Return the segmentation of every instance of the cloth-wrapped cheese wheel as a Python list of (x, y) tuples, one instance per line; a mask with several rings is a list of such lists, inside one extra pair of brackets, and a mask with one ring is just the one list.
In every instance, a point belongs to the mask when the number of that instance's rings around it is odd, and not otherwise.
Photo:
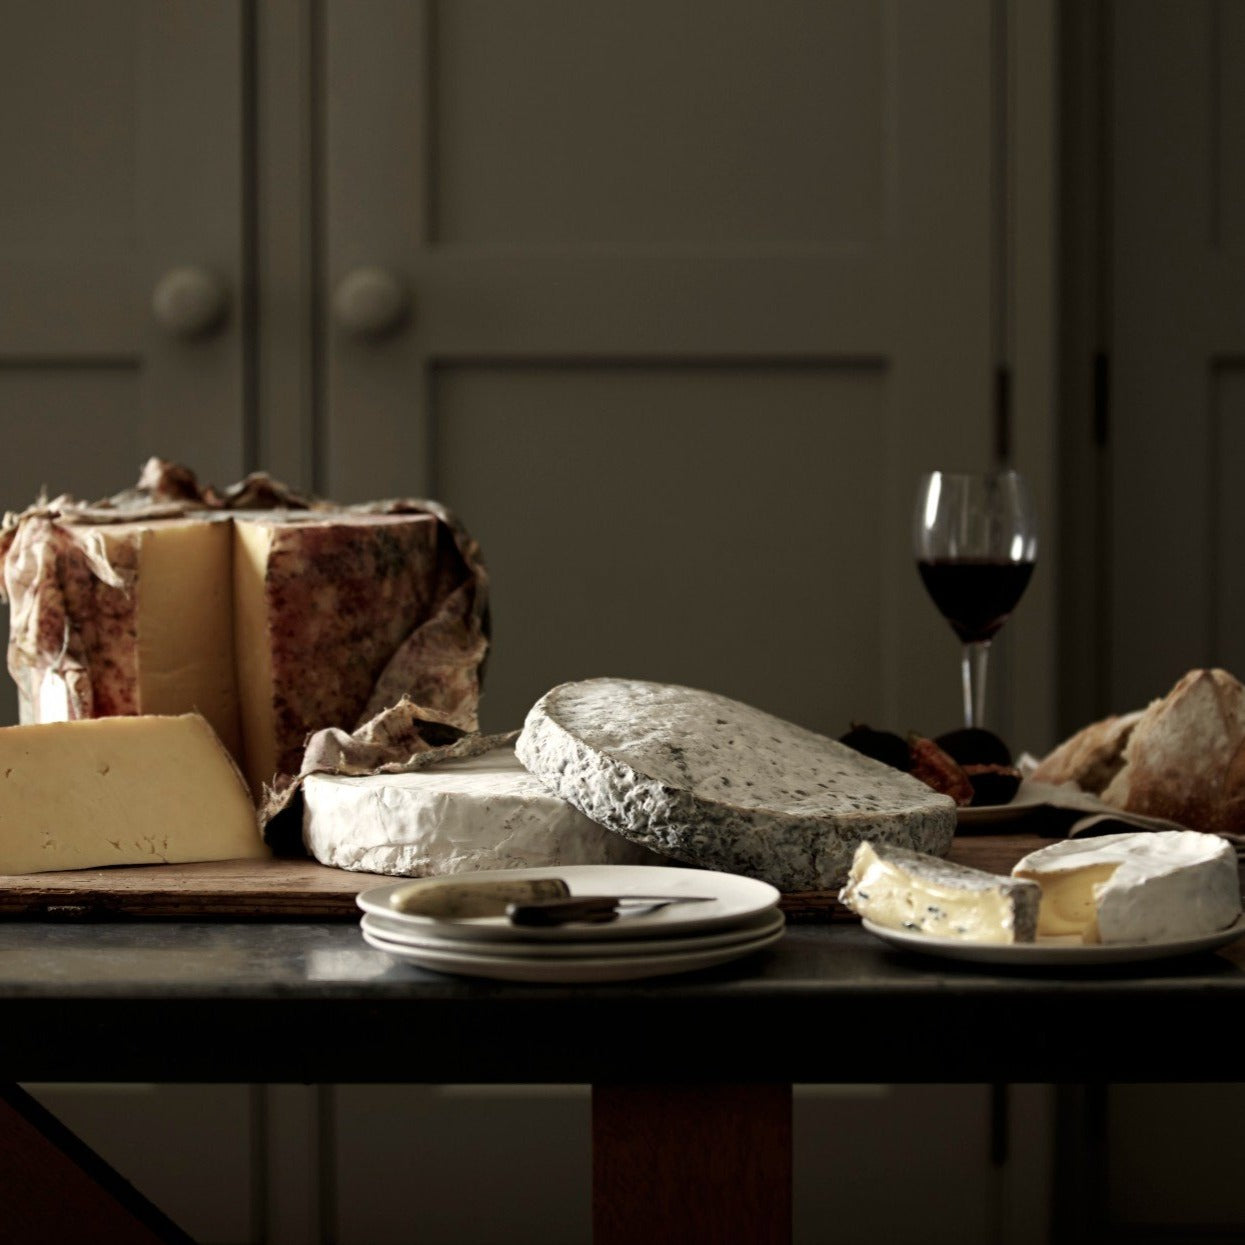
[(89, 505), (64, 496), (6, 517), (0, 536), (4, 594), (12, 606), (8, 666), (17, 683), (23, 723), (122, 715), (202, 712), (241, 764), (256, 797), (277, 773), (296, 773), (309, 733), (329, 726), (349, 730), (406, 695), (464, 731), (476, 728), (481, 671), (487, 647), (487, 582), (478, 546), (450, 513), (436, 503), (399, 500), (346, 507), (304, 498), (259, 473), (223, 492), (199, 485), (187, 469), (152, 459), (135, 489)]

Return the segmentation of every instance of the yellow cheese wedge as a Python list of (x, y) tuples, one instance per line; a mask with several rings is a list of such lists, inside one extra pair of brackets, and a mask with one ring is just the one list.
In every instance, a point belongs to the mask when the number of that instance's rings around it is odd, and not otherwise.
[[(94, 693), (93, 716), (198, 712), (206, 717), (227, 747), (238, 756), (241, 736), (235, 675), (232, 605), (232, 533), (230, 523), (196, 518), (71, 527), (72, 540), (65, 551), (60, 582), (67, 614), (81, 639)], [(71, 716), (67, 690), (55, 672), (45, 672), (36, 687), (23, 685), (23, 722), (60, 722)], [(123, 583), (103, 583), (91, 566), (93, 557), (115, 568)]]
[(232, 536), (230, 523), (196, 521), (172, 521), (148, 528), (142, 535), (137, 593), (139, 623), (138, 662), (140, 713), (151, 715), (180, 714), (191, 708), (207, 718), (227, 748), (236, 756), (241, 747), (237, 688), (235, 683), (231, 580)]
[(10, 875), (101, 866), (191, 862), (267, 856), (256, 826), (253, 803), (241, 774), (206, 720), (196, 713), (173, 717), (118, 717), (0, 728), (0, 874)]

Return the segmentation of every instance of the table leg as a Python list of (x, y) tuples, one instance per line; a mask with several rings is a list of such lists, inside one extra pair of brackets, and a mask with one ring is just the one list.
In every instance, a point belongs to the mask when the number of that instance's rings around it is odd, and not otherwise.
[(0, 1237), (6, 1245), (156, 1245), (193, 1245), (192, 1240), (38, 1103), (15, 1085), (0, 1082)]
[(791, 1085), (710, 1085), (599, 1085), (593, 1087), (593, 1245), (785, 1245), (791, 1241)]

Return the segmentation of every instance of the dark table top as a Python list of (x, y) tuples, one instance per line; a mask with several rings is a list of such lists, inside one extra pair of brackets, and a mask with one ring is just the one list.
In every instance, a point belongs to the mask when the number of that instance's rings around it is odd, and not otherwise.
[(1245, 944), (1199, 957), (1112, 969), (1011, 971), (932, 960), (889, 950), (856, 925), (792, 925), (777, 947), (721, 968), (689, 975), (610, 985), (521, 985), (444, 976), (405, 965), (365, 946), (354, 923), (141, 923), (57, 924), (14, 921), (0, 925), (0, 1080), (363, 1082), (727, 1082), (1186, 1081), (1235, 1080), (1239, 1057), (1234, 1037), (1245, 1021)]

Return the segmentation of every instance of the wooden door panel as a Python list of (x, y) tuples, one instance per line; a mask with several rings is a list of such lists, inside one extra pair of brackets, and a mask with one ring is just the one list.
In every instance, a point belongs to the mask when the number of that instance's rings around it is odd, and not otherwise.
[(83, 366), (74, 370), (47, 365), (0, 367), (0, 411), (15, 413), (11, 424), (6, 421), (3, 454), (0, 458), (0, 511), (23, 509), (44, 486), (52, 497), (64, 491), (89, 496), (103, 481), (116, 482), (118, 487), (132, 482), (136, 461), (143, 451), (136, 419), (140, 384), (136, 367), (122, 364), (113, 367)]
[(334, 1087), (334, 1219), (325, 1236), (341, 1245), (459, 1245), (570, 1245), (591, 1240), (590, 1098), (586, 1086), (354, 1085)]
[(1114, 7), (1112, 28), (1114, 75), (1110, 117), (1113, 146), (1112, 293), (1111, 707), (1121, 710), (1144, 704), (1193, 665), (1223, 664), (1245, 677), (1245, 599), (1237, 557), (1243, 512), (1236, 498), (1241, 459), (1242, 382), (1245, 366), (1245, 186), (1241, 173), (1240, 141), (1245, 123), (1245, 18), (1238, 6), (1209, 1), (1181, 6), (1142, 4)]
[[(991, 348), (991, 8), (974, 0), (935, 10), (914, 5), (695, 3), (478, 5), (398, 2), (366, 7), (330, 0), (325, 7), (326, 294), (358, 266), (386, 266), (411, 291), (411, 316), (389, 335), (362, 340), (325, 313), (324, 487), (338, 496), (440, 492), (481, 539), (497, 580), (497, 640), (487, 712), (506, 724), (556, 678), (622, 669), (721, 688), (829, 730), (846, 714), (936, 731), (957, 717), (956, 645), (922, 592), (910, 561), (910, 510), (918, 473), (932, 467), (982, 467), (989, 461)], [(664, 591), (657, 527), (632, 481), (646, 471), (662, 486), (669, 525), (694, 531), (732, 489), (771, 498), (789, 473), (784, 505), (797, 517), (783, 556), (813, 560), (841, 532), (852, 534), (788, 622), (786, 641), (767, 647), (712, 634), (729, 596), (730, 558), (692, 582), (711, 602), (703, 625), (686, 612), (659, 637), (640, 637), (647, 599)], [(590, 560), (593, 527), (643, 592), (603, 569), (589, 572), (561, 654), (507, 622), (566, 594), (559, 583), (523, 575), (532, 551), (554, 540)], [(784, 563), (755, 554), (744, 629), (762, 627), (762, 605), (785, 591)], [(552, 510), (531, 510), (509, 463), (526, 455)], [(713, 469), (677, 477), (671, 464), (701, 446)], [(612, 509), (644, 528), (643, 543), (629, 546), (608, 519)], [(833, 667), (811, 675), (805, 652), (819, 642), (837, 650)], [(775, 511), (762, 509), (767, 541), (783, 526)]]
[(484, 714), (496, 730), (517, 726), (536, 697), (561, 680), (610, 674), (702, 685), (793, 717), (811, 727), (840, 733), (852, 715), (877, 715), (882, 708), (878, 565), (890, 561), (879, 525), (865, 520), (875, 500), (874, 465), (883, 458), (886, 433), (885, 376), (869, 368), (621, 367), (438, 369), (434, 393), (437, 492), (467, 516), (487, 553), (492, 579), (496, 638)]
[(1234, 1120), (1245, 1105), (1245, 1089), (1235, 1084), (1129, 1085), (1111, 1086), (1107, 1092), (1105, 1200), (1111, 1230), (1136, 1239), (1195, 1240), (1200, 1231), (1213, 1239), (1239, 1239), (1245, 1232), (1245, 1196), (1234, 1151), (1223, 1128), (1208, 1125), (1208, 1121)]
[(1213, 87), (1217, 136), (1214, 187), (1215, 200), (1213, 229), (1221, 247), (1245, 251), (1245, 162), (1240, 157), (1245, 148), (1245, 80), (1240, 71), (1245, 64), (1245, 8), (1237, 4), (1219, 3), (1213, 13), (1215, 74)]
[[(115, 483), (129, 482), (143, 453), (136, 415), (139, 402), (139, 379), (136, 367), (123, 365), (107, 367), (6, 366), (0, 361), (0, 415), (4, 430), (4, 451), (0, 458), (0, 512), (24, 509), (44, 487), (52, 497), (64, 491), (92, 497)], [(6, 674), (0, 681), (0, 725), (18, 721), (16, 688)]]
[(241, 1085), (90, 1085), (46, 1084), (26, 1086), (32, 1095), (176, 1223), (203, 1245), (241, 1245), (261, 1239), (261, 1195), (255, 1177), (260, 1143), (255, 1089)]
[(503, 7), (471, 1), (438, 6), (432, 44), (435, 175), (431, 235), (438, 244), (486, 247), (705, 246), (746, 243), (876, 245), (884, 220), (884, 152), (883, 7), (870, 3), (731, 5), (718, 21), (704, 5), (673, 5), (656, 0), (625, 5), (559, 0)]
[(1245, 360), (1213, 368), (1211, 379), (1211, 431), (1213, 471), (1209, 493), (1211, 538), (1216, 572), (1212, 578), (1211, 647), (1217, 661), (1245, 679), (1245, 560), (1242, 556), (1242, 543), (1245, 536), (1245, 493), (1240, 486), (1240, 473), (1245, 461)]
[(4, 193), (0, 197), (0, 244), (7, 253), (72, 250), (90, 258), (100, 250), (130, 249), (135, 243), (137, 202), (131, 191), (137, 158), (138, 4), (83, 5), (72, 0), (55, 0), (6, 14), (4, 39), (0, 39), (0, 149), (5, 152)]
[[(131, 484), (150, 453), (185, 460), (209, 480), (231, 481), (247, 466), (249, 436), (244, 339), (246, 323), (244, 81), (244, 4), (170, 5), (155, 0), (99, 5), (55, 1), (8, 8), (0, 41), (0, 147), (5, 189), (0, 196), (0, 436), (0, 507), (18, 509), (32, 501), (41, 486), (95, 498)], [(191, 340), (176, 338), (152, 318), (151, 291), (164, 272), (181, 265), (203, 266), (225, 287), (225, 324), (212, 335)], [(0, 693), (0, 722), (15, 721), (14, 698), (6, 686)]]

